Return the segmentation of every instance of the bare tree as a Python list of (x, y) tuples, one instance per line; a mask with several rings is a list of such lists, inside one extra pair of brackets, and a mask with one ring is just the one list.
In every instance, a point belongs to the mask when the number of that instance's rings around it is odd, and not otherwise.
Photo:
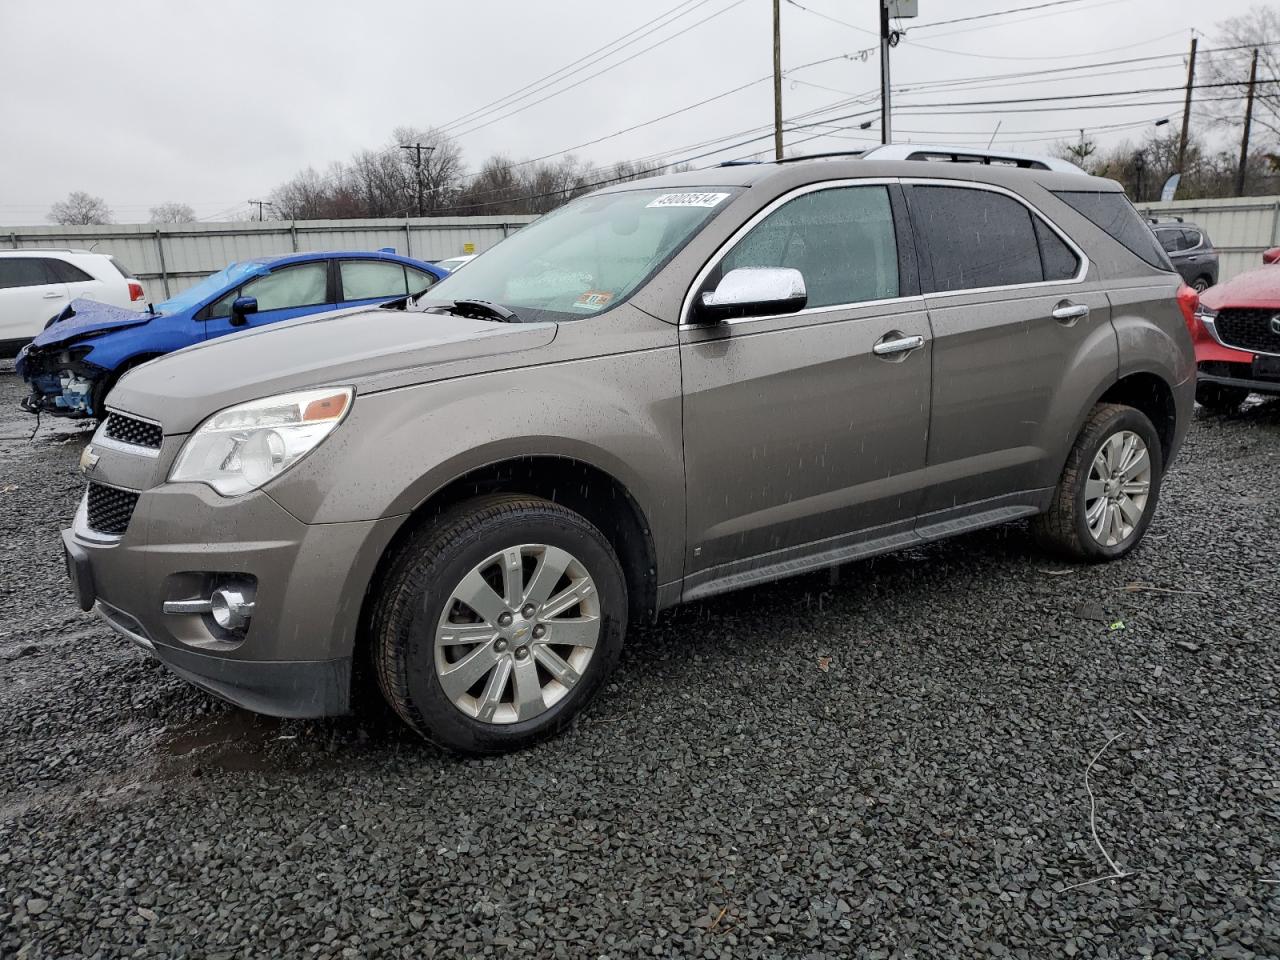
[(113, 222), (112, 213), (104, 200), (82, 191), (74, 191), (68, 195), (67, 199), (53, 204), (47, 216), (50, 221), (64, 225), (82, 225), (105, 224)]
[(150, 209), (150, 223), (189, 223), (195, 221), (195, 211), (191, 206), (185, 203), (173, 201), (166, 201)]
[(1273, 5), (1259, 5), (1245, 14), (1219, 22), (1214, 46), (1229, 47), (1208, 56), (1203, 76), (1206, 84), (1231, 83), (1239, 86), (1217, 87), (1197, 92), (1197, 100), (1216, 126), (1239, 130), (1243, 124), (1246, 88), (1254, 47), (1258, 52), (1258, 68), (1251, 127), (1252, 134), (1261, 146), (1269, 143), (1273, 150), (1280, 141), (1280, 84), (1273, 82), (1280, 78), (1280, 49), (1265, 42), (1280, 36), (1280, 8)]

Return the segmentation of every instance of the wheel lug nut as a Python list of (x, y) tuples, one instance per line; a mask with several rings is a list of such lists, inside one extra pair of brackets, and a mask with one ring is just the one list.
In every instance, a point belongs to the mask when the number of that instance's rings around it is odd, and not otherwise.
[(516, 649), (515, 654), (516, 658), (520, 660), (524, 660), (528, 654), (526, 647), (521, 647)]
[(506, 650), (508, 645), (506, 640), (502, 639), (498, 639), (495, 643), (494, 647), (497, 652), (502, 652)]
[(536, 611), (535, 605), (531, 603), (524, 605), (521, 612), (523, 617), (527, 619), (533, 616)]
[(499, 626), (504, 627), (510, 626), (513, 621), (512, 615), (508, 612), (504, 612), (499, 616), (498, 621)]
[(539, 624), (533, 628), (532, 635), (535, 638), (539, 639), (546, 635), (546, 626)]

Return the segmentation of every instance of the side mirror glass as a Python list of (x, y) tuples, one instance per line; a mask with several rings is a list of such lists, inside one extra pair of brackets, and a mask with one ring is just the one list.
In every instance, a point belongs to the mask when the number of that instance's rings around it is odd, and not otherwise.
[(233, 326), (243, 325), (247, 322), (246, 315), (258, 312), (258, 304), (256, 298), (242, 296), (235, 299), (232, 303), (230, 321)]
[(1274, 247), (1263, 251), (1262, 258), (1263, 263), (1268, 265), (1280, 263), (1280, 247)]
[(731, 319), (793, 313), (803, 309), (807, 302), (807, 293), (803, 276), (799, 270), (792, 268), (737, 268), (724, 275), (714, 291), (704, 292), (695, 303), (694, 322), (716, 323)]

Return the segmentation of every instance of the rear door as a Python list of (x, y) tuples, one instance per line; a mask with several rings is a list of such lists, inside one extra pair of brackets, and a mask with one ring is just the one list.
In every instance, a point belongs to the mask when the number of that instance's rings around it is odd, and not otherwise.
[[(318, 260), (282, 266), (245, 283), (239, 290), (228, 293), (210, 307), (203, 322), (205, 338), (210, 338), (291, 318), (335, 308), (329, 292), (329, 260)], [(238, 297), (254, 297), (258, 303), (258, 313), (247, 315), (245, 326), (231, 325), (231, 304)]]
[(933, 333), (932, 411), (927, 457), (931, 483), (923, 501), (921, 525), (945, 522), (949, 516), (992, 510), (1018, 511), (1037, 499), (1034, 492), (1054, 485), (1070, 438), (1063, 434), (1090, 399), (1087, 394), (1117, 368), (1115, 337), (1109, 321), (1110, 304), (1099, 284), (1087, 280), (1088, 264), (1083, 253), (1025, 201), (1000, 188), (949, 181), (913, 181), (906, 186), (914, 230), (921, 243), (921, 277)]
[[(698, 596), (700, 585), (737, 577), (746, 583), (761, 570), (794, 561), (802, 565), (818, 551), (847, 549), (861, 540), (910, 532), (919, 497), (926, 450), (930, 375), (929, 325), (918, 292), (913, 249), (908, 236), (899, 251), (897, 236), (908, 226), (896, 183), (843, 181), (803, 188), (769, 205), (748, 223), (700, 275), (691, 295), (712, 289), (727, 270), (748, 267), (792, 267), (804, 274), (809, 305), (797, 313), (681, 327), (687, 502), (686, 596)], [(877, 342), (913, 338), (916, 348), (883, 357), (873, 352)]]
[(0, 341), (19, 341), (34, 338), (50, 318), (61, 311), (68, 301), (67, 286), (51, 275), (44, 258), (23, 256), (0, 257)]

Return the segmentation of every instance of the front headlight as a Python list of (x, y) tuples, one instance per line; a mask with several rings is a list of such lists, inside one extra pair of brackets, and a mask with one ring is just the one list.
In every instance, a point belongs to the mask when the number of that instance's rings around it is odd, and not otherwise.
[(351, 387), (336, 387), (286, 394), (257, 400), (224, 409), (204, 421), (186, 440), (169, 474), (170, 482), (204, 482), (224, 497), (237, 496), (257, 488), (285, 471), (322, 442), (344, 418), (352, 403), (353, 391)]

